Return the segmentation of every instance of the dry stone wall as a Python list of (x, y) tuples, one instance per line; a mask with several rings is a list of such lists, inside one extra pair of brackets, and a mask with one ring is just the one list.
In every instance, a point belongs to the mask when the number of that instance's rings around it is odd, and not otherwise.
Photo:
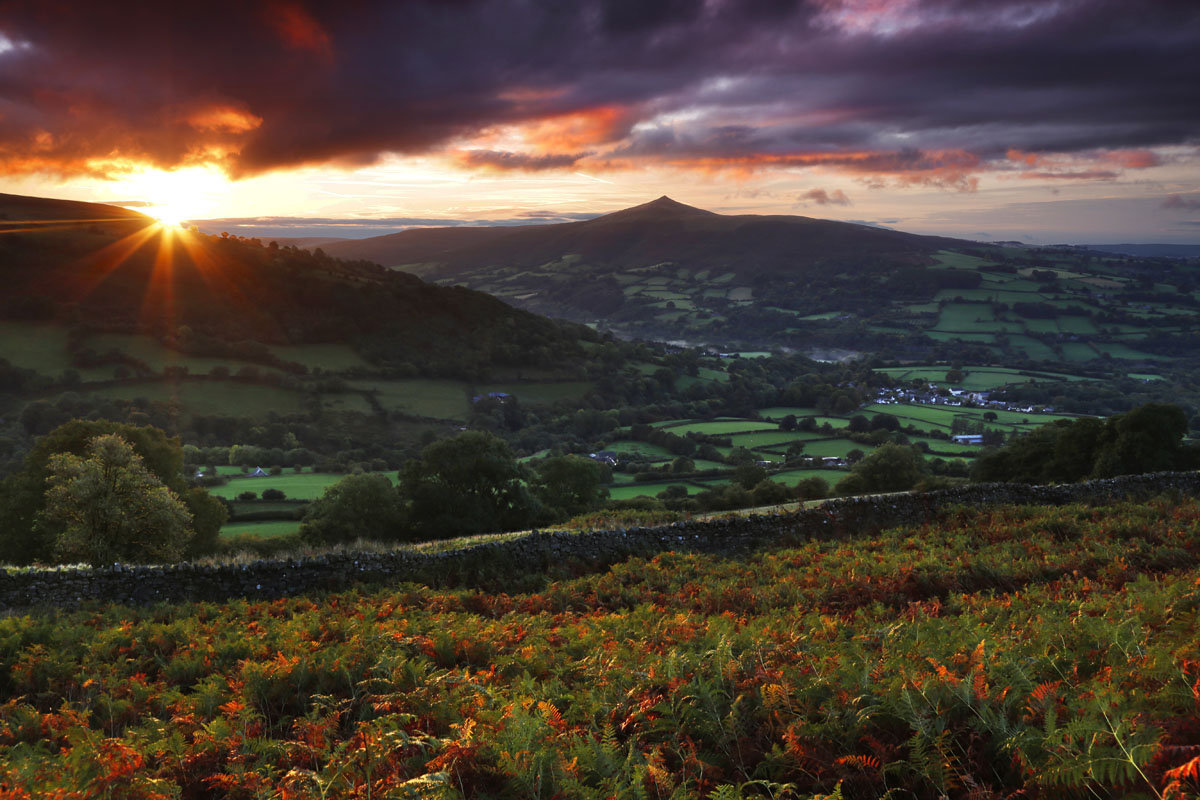
[(234, 597), (272, 598), (345, 589), (358, 584), (382, 585), (410, 581), (439, 585), (511, 585), (513, 577), (573, 574), (603, 567), (634, 556), (647, 556), (667, 551), (712, 552), (734, 554), (760, 547), (819, 538), (854, 536), (883, 528), (930, 521), (950, 506), (1091, 504), (1144, 499), (1165, 493), (1200, 496), (1200, 471), (1130, 476), (1066, 485), (975, 484), (931, 493), (842, 499), (791, 513), (676, 523), (664, 526), (573, 533), (537, 531), (518, 538), (432, 554), (399, 549), (395, 552), (326, 555), (300, 559), (264, 560), (242, 565), (176, 565), (0, 571), (0, 610), (10, 612), (39, 607), (71, 607), (92, 602), (136, 604), (188, 601), (219, 601)]

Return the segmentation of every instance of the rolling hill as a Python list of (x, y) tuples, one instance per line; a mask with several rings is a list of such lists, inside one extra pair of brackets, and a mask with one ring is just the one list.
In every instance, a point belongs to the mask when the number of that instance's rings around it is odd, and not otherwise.
[(745, 350), (786, 349), (826, 358), (868, 353), (910, 361), (936, 359), (1008, 364), (1082, 362), (1110, 359), (1154, 365), (1194, 352), (1191, 323), (1200, 311), (1195, 262), (1068, 247), (1031, 248), (916, 235), (874, 227), (794, 216), (721, 215), (662, 199), (583, 222), (512, 227), (417, 229), (380, 237), (328, 244), (325, 251), (342, 257), (365, 259), (441, 283), (470, 286), (537, 313), (583, 322), (627, 336)]
[(341, 344), (352, 348), (367, 361), (382, 367), (404, 364), (454, 373), (457, 364), (526, 364), (533, 353), (548, 363), (547, 347), (565, 362), (580, 354), (579, 336), (591, 336), (584, 328), (569, 328), (514, 308), (483, 293), (432, 285), (410, 274), (385, 269), (366, 261), (343, 261), (297, 248), (226, 236), (218, 237), (164, 226), (141, 214), (112, 206), (0, 194), (0, 277), (5, 287), (0, 318), (89, 328), (112, 333), (146, 334), (196, 355), (220, 353), (231, 343), (254, 342), (265, 345)]
[(898, 263), (932, 263), (928, 256), (946, 247), (967, 245), (961, 241), (913, 235), (874, 227), (795, 216), (721, 215), (682, 204), (664, 196), (654, 201), (586, 221), (510, 227), (460, 227), (414, 229), (384, 236), (330, 243), (324, 250), (339, 258), (366, 259), (392, 268), (417, 268), (430, 277), (446, 278), (489, 267), (535, 268), (570, 256), (584, 263), (614, 270), (645, 267), (667, 261), (699, 269), (731, 270), (739, 275), (797, 271), (852, 260), (884, 256)]

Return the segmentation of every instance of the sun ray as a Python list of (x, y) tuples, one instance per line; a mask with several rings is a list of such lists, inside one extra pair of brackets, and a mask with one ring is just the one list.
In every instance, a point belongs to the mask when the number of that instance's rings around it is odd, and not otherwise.
[(243, 313), (252, 313), (257, 310), (241, 290), (234, 279), (236, 266), (226, 263), (221, 263), (214, 254), (212, 245), (203, 237), (184, 231), (178, 236), (179, 242), (201, 278), (217, 296), (222, 298)]
[(158, 233), (159, 239), (151, 271), (144, 290), (139, 316), (141, 323), (152, 330), (156, 328), (155, 321), (162, 320), (168, 332), (173, 332), (177, 323), (175, 303), (175, 248), (176, 228), (160, 224)]
[(87, 271), (79, 289), (79, 295), (76, 300), (81, 299), (89, 294), (115, 270), (127, 261), (151, 239), (162, 228), (154, 222), (109, 244), (97, 251), (79, 259), (76, 263), (84, 267)]

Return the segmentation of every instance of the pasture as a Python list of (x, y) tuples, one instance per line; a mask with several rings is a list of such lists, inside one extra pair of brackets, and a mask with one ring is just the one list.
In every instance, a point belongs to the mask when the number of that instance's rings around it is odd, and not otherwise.
[[(251, 491), (261, 495), (264, 490), (276, 489), (284, 492), (287, 499), (300, 500), (314, 500), (321, 496), (325, 489), (348, 476), (340, 473), (308, 473), (296, 474), (286, 472), (277, 476), (255, 477), (234, 477), (226, 485), (210, 487), (209, 492), (216, 496), (231, 500), (236, 498), (240, 493)], [(398, 472), (383, 473), (394, 482), (398, 480)]]
[(87, 388), (87, 392), (95, 396), (128, 401), (141, 398), (149, 401), (178, 402), (187, 413), (195, 414), (233, 415), (264, 419), (270, 413), (285, 414), (303, 412), (303, 394), (275, 387), (228, 381), (200, 381), (168, 382), (158, 381), (130, 382)]
[(449, 380), (415, 378), (402, 380), (361, 379), (347, 381), (347, 385), (357, 390), (374, 393), (379, 403), (385, 410), (398, 412), (415, 416), (464, 421), (471, 410), (466, 384)]
[(273, 538), (295, 534), (299, 531), (300, 521), (296, 520), (270, 520), (266, 521), (236, 522), (228, 523), (221, 528), (221, 538), (228, 538), (238, 536), (247, 536), (259, 538)]

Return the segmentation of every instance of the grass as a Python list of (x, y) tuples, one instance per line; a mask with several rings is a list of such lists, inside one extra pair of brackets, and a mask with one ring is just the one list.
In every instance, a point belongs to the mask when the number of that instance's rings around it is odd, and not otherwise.
[(777, 431), (743, 433), (730, 436), (733, 446), (741, 446), (749, 449), (770, 447), (777, 445), (783, 448), (796, 441), (808, 441), (823, 438), (820, 433)]
[(222, 527), (220, 532), (221, 538), (227, 538), (244, 535), (260, 538), (273, 538), (291, 535), (298, 532), (300, 524), (299, 520), (273, 520), (269, 521), (260, 521), (229, 523)]
[(263, 418), (272, 412), (280, 414), (303, 412), (303, 395), (294, 391), (273, 387), (227, 381), (203, 381), (126, 383), (89, 389), (91, 395), (127, 401), (142, 398), (151, 401), (167, 402), (176, 399), (188, 413)]
[(287, 361), (297, 362), (308, 366), (310, 370), (319, 369), (329, 372), (336, 372), (354, 369), (368, 368), (372, 366), (360, 356), (350, 346), (338, 344), (306, 344), (304, 345), (274, 346), (268, 347), (274, 354)]
[(470, 403), (465, 384), (448, 380), (424, 379), (394, 380), (362, 379), (347, 381), (348, 385), (356, 389), (377, 392), (377, 398), (384, 409), (417, 416), (463, 421), (470, 412)]
[[(153, 370), (160, 373), (167, 367), (185, 367), (193, 374), (207, 374), (215, 367), (222, 366), (233, 372), (249, 363), (242, 360), (231, 358), (205, 357), (189, 355), (170, 349), (154, 338), (146, 335), (104, 333), (93, 336), (87, 340), (87, 346), (102, 354), (111, 349), (116, 349), (144, 362)], [(254, 365), (260, 372), (267, 369), (259, 365)]]
[(824, 469), (795, 469), (776, 473), (770, 476), (770, 480), (792, 487), (796, 486), (800, 481), (815, 477), (822, 479), (832, 488), (836, 483), (847, 475), (848, 471)]
[(15, 366), (36, 371), (42, 374), (55, 376), (72, 367), (67, 351), (67, 329), (52, 324), (0, 321), (0, 355)]
[(1044, 343), (1030, 336), (1018, 335), (1009, 335), (1008, 340), (1011, 347), (1023, 350), (1028, 358), (1039, 361), (1050, 361), (1057, 360), (1057, 356), (1053, 349)]
[(1082, 316), (1058, 316), (1057, 321), (1060, 330), (1065, 333), (1080, 335), (1094, 335), (1098, 332), (1095, 325), (1090, 318)]
[(686, 422), (682, 424), (667, 426), (669, 432), (682, 436), (689, 432), (712, 435), (726, 435), (745, 432), (769, 430), (778, 427), (769, 421), (739, 420), (717, 421)]
[(654, 497), (671, 485), (682, 485), (686, 487), (689, 495), (697, 494), (707, 488), (702, 486), (682, 480), (669, 480), (664, 482), (644, 483), (633, 483), (609, 487), (610, 496), (611, 500), (626, 500), (641, 496)]
[(1082, 362), (1089, 361), (1098, 357), (1098, 352), (1089, 345), (1081, 342), (1066, 342), (1061, 345), (1064, 359), (1071, 362)]
[[(281, 475), (255, 478), (233, 478), (228, 484), (209, 488), (210, 494), (232, 500), (241, 492), (252, 491), (260, 496), (264, 490), (275, 489), (283, 491), (287, 499), (300, 500), (312, 500), (321, 496), (325, 489), (343, 479), (347, 475), (336, 473), (313, 473), (293, 474), (285, 473)], [(385, 473), (393, 481), (397, 480), (397, 472)]]
[(662, 446), (639, 441), (625, 440), (610, 442), (604, 449), (621, 454), (628, 454), (639, 453), (654, 461), (670, 460), (676, 457), (672, 453)]
[(987, 260), (977, 257), (965, 254), (948, 251), (940, 251), (934, 256), (937, 262), (936, 266), (944, 268), (950, 268), (974, 270), (981, 266), (991, 263)]

